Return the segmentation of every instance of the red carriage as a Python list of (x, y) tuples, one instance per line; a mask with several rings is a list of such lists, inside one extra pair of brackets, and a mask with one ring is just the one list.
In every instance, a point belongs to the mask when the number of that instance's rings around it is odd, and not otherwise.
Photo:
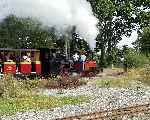
[(17, 73), (24, 74), (28, 74), (32, 73), (41, 74), (41, 68), (40, 55), (40, 51), (35, 49), (15, 49), (1, 48), (0, 51), (0, 65), (1, 73), (6, 74), (19, 74)]
[[(70, 62), (70, 60), (66, 60), (65, 57), (60, 54), (56, 55), (53, 54), (58, 52), (57, 51), (56, 49), (49, 49), (45, 48), (41, 49), (16, 49), (0, 48), (0, 72), (3, 74), (12, 74), (30, 75), (32, 74), (41, 76), (56, 77), (57, 75), (66, 76), (70, 75), (74, 72), (76, 72), (82, 76), (83, 77), (90, 77), (95, 76), (96, 70), (96, 61), (90, 60), (80, 63), (81, 62), (75, 63)], [(55, 55), (55, 59), (54, 57)]]
[(84, 62), (78, 62), (73, 65), (73, 68), (77, 71), (75, 72), (81, 73), (79, 74), (83, 77), (94, 77), (95, 76), (97, 71), (96, 66), (96, 61), (92, 60), (88, 60)]

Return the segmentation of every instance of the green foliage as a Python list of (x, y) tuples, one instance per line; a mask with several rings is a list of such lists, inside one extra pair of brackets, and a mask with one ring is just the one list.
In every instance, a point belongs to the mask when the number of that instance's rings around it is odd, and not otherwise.
[(148, 27), (143, 28), (142, 32), (139, 32), (138, 39), (135, 43), (136, 48), (138, 48), (141, 52), (147, 56), (150, 54), (150, 26), (146, 26)]
[(136, 81), (136, 76), (131, 76), (130, 74), (126, 76), (122, 76), (118, 78), (117, 77), (113, 77), (103, 78), (99, 80), (96, 81), (96, 84), (100, 87), (116, 88), (128, 88), (133, 86), (131, 86), (132, 84), (131, 85), (132, 81)]
[[(141, 29), (146, 28), (144, 27), (150, 26), (150, 11), (148, 9), (147, 12), (143, 11), (142, 11), (139, 13), (137, 18), (139, 22)], [(150, 8), (149, 7), (149, 9), (150, 9)]]
[(100, 68), (104, 68), (108, 65), (106, 65), (106, 61), (104, 57), (102, 61), (101, 55), (99, 55), (95, 53), (93, 56), (93, 60), (95, 60), (97, 64), (97, 67)]
[(35, 88), (39, 87), (40, 83), (40, 81), (38, 80), (24, 80), (26, 81), (21, 81), (26, 89), (31, 90)]
[(40, 48), (44, 47), (49, 48), (53, 46), (53, 42), (56, 41), (57, 36), (56, 38), (55, 29), (53, 28), (42, 28), (41, 24), (37, 21), (27, 18), (26, 19), (18, 18), (14, 16), (8, 16), (4, 21), (0, 23), (0, 43), (1, 41), (0, 47), (3, 48)]
[(93, 8), (93, 12), (94, 12), (96, 17), (100, 20), (100, 22), (104, 20), (102, 19), (107, 19), (108, 17), (112, 17), (113, 13), (114, 15), (115, 8), (114, 3), (113, 5), (112, 1), (108, 0), (98, 0), (92, 1), (94, 0), (88, 0), (91, 4)]
[(92, 1), (94, 0), (89, 0), (93, 8), (95, 15), (99, 20), (98, 29), (99, 27), (99, 34), (96, 40), (97, 41), (96, 48), (97, 51), (101, 51), (100, 61), (102, 62), (101, 65), (102, 66), (108, 65), (112, 63), (114, 60), (114, 48), (116, 48), (117, 43), (121, 40), (123, 35), (130, 35), (131, 31), (133, 30), (130, 30), (136, 26), (134, 25), (132, 25), (131, 18), (132, 20), (131, 14), (133, 10), (133, 7), (131, 3), (129, 2), (122, 2), (110, 0), (100, 0)]
[(139, 53), (132, 49), (128, 49), (124, 56), (125, 64), (127, 64), (127, 67), (130, 68), (134, 68), (143, 67), (144, 65), (149, 63), (150, 62), (148, 58), (144, 55)]
[(10, 98), (21, 97), (28, 96), (32, 95), (31, 91), (31, 87), (29, 90), (29, 86), (27, 89), (26, 85), (27, 87), (28, 85), (21, 81), (18, 81), (12, 78), (12, 75), (6, 75), (8, 76), (4, 76), (6, 77), (0, 81), (0, 97), (5, 98)]
[(98, 0), (92, 1), (94, 0), (88, 0), (91, 4), (95, 15), (99, 20), (98, 29), (99, 27), (99, 34), (96, 40), (97, 41), (96, 48), (97, 51), (101, 51), (101, 56), (100, 58), (102, 62), (102, 66), (104, 63), (108, 65), (113, 62), (114, 62), (114, 48), (116, 48), (117, 43), (121, 40), (123, 35), (130, 36), (133, 29), (141, 28), (144, 26), (148, 26), (150, 22), (148, 21), (150, 20), (149, 17), (150, 2), (147, 0), (146, 1), (142, 0), (132, 0), (134, 1), (125, 0), (119, 1), (121, 0)]
[[(19, 81), (14, 79), (12, 75), (6, 75), (0, 82), (0, 116), (6, 114), (13, 114), (17, 112), (24, 112), (28, 110), (35, 110), (48, 109), (54, 107), (58, 107), (69, 104), (76, 104), (80, 103), (85, 102), (88, 100), (88, 97), (83, 96), (71, 97), (59, 97), (43, 96), (39, 96), (34, 88), (36, 88), (40, 86), (40, 81), (36, 80), (28, 80), (24, 81), (20, 80)], [(53, 80), (56, 81), (58, 80)]]
[[(149, 0), (131, 0), (133, 1), (125, 0), (86, 0), (89, 1), (92, 7), (94, 14), (98, 19), (99, 21), (98, 25), (99, 33), (96, 40), (97, 41), (96, 46), (96, 51), (101, 51), (101, 55), (99, 58), (100, 63), (99, 61), (101, 67), (103, 67), (110, 64), (114, 62), (115, 58), (114, 49), (119, 41), (121, 41), (123, 35), (130, 36), (132, 30), (138, 29), (138, 31), (139, 31), (144, 28), (143, 32), (144, 31), (148, 31), (149, 33), (150, 29), (146, 30), (145, 27), (149, 26), (150, 22), (150, 14), (149, 10), (150, 8), (150, 4)], [(55, 47), (60, 48), (64, 48), (65, 43), (64, 41), (69, 39), (70, 41), (71, 39), (70, 46), (68, 52), (73, 51), (78, 48), (78, 49), (82, 49), (89, 50), (89, 46), (87, 44), (84, 40), (79, 41), (71, 40), (72, 38), (67, 37), (65, 36), (61, 36), (58, 38), (56, 34), (56, 30), (53, 28), (42, 28), (41, 24), (37, 21), (27, 18), (25, 19), (17, 18), (14, 16), (9, 16), (1, 23), (0, 24), (0, 43), (1, 41), (0, 47), (13, 48), (41, 48), (45, 47), (48, 48)], [(138, 45), (141, 49), (144, 52), (148, 50), (149, 52), (149, 47), (147, 48), (147, 41), (149, 41), (149, 37), (147, 32), (144, 32), (148, 35), (144, 35), (140, 36), (139, 41), (140, 45)], [(68, 30), (69, 35), (71, 36), (74, 31), (70, 30)], [(56, 46), (52, 43), (56, 42)], [(141, 46), (141, 43), (145, 43), (143, 44)]]
[(142, 82), (148, 85), (150, 85), (150, 65), (146, 65), (140, 72), (141, 79), (139, 80)]
[(4, 98), (0, 98), (0, 115), (9, 114), (13, 114), (17, 112), (24, 112), (30, 110), (37, 110), (48, 109), (56, 107), (60, 107), (64, 105), (71, 104), (78, 104), (83, 102), (87, 102), (88, 101), (88, 97), (83, 96), (71, 97), (55, 97), (49, 96), (51, 97), (43, 96), (32, 96), (30, 97), (16, 98), (6, 99)]
[[(141, 71), (141, 67), (140, 69), (135, 68), (137, 69), (132, 69), (128, 70), (128, 73), (124, 74), (118, 76), (119, 73), (122, 73), (123, 69), (114, 68), (112, 72), (112, 70), (108, 72), (110, 73), (107, 74), (107, 76), (105, 76), (98, 80), (96, 80), (96, 84), (100, 87), (116, 88), (136, 88), (138, 91), (138, 88), (142, 86), (144, 82), (143, 79), (142, 80), (140, 76), (139, 76)], [(141, 81), (138, 80), (141, 79)]]

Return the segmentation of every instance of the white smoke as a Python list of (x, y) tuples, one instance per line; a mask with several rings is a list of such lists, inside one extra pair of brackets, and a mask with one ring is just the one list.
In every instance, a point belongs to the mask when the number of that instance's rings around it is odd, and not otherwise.
[(0, 0), (0, 20), (2, 20), (9, 15), (12, 14), (18, 17), (24, 17), (22, 18), (30, 17), (39, 21), (45, 26), (51, 27), (55, 26), (57, 30), (61, 31), (65, 31), (72, 26), (76, 26), (76, 32), (88, 42), (91, 48), (94, 48), (95, 46), (95, 39), (98, 33), (98, 30), (96, 26), (98, 22), (98, 20), (94, 17), (90, 4), (85, 0)]

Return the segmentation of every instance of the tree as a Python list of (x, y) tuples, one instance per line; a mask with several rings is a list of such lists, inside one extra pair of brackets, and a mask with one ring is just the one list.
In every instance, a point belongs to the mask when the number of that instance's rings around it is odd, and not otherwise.
[[(132, 32), (132, 30), (134, 30), (138, 28), (138, 26), (142, 26), (142, 21), (146, 20), (146, 17), (141, 17), (143, 14), (143, 16), (148, 12), (142, 10), (144, 9), (148, 9), (150, 4), (149, 0), (143, 1), (145, 0), (136, 0), (132, 1), (128, 0), (98, 0), (92, 1), (94, 0), (88, 0), (91, 4), (95, 15), (99, 20), (98, 29), (99, 27), (99, 34), (97, 38), (97, 44), (96, 48), (97, 51), (101, 51), (101, 59), (102, 65), (112, 64), (113, 58), (112, 54), (114, 50), (114, 48), (116, 48), (117, 43), (121, 40), (123, 35), (128, 36), (130, 36)], [(148, 24), (148, 19), (149, 21), (148, 17), (146, 23), (144, 24)]]
[(135, 68), (142, 67), (147, 64), (149, 64), (149, 59), (144, 55), (140, 53), (134, 49), (132, 48), (124, 47), (123, 52), (124, 60), (124, 64), (126, 64), (126, 67), (129, 68)]
[(122, 35), (127, 34), (125, 35), (130, 35), (132, 26), (127, 25), (127, 22), (124, 20), (123, 15), (124, 14), (120, 14), (118, 8), (121, 5), (114, 2), (115, 1), (107, 0), (97, 0), (95, 1), (89, 0), (93, 8), (95, 15), (99, 20), (99, 24), (98, 26), (99, 30), (99, 34), (97, 38), (96, 50), (99, 51), (101, 51), (101, 60), (103, 67), (108, 64), (111, 64), (113, 60), (112, 57), (112, 51), (114, 51), (113, 48), (115, 48), (118, 42), (122, 39)]
[(150, 52), (150, 26), (144, 28), (143, 29), (140, 33), (139, 31), (139, 33), (137, 41), (134, 43), (136, 48), (138, 48), (141, 52), (147, 56), (149, 56)]
[(0, 43), (1, 41), (0, 47), (9, 48), (38, 48), (45, 47), (49, 48), (53, 46), (53, 44), (56, 40), (57, 38), (55, 33), (55, 29), (53, 28), (49, 28), (43, 29), (40, 23), (31, 19), (27, 18), (23, 19), (24, 18), (18, 18), (12, 15), (8, 17), (7, 17), (4, 21), (0, 23)]

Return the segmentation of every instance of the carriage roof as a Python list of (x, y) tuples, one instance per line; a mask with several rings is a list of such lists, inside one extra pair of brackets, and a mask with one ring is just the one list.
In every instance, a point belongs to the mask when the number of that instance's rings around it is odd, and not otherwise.
[(40, 51), (37, 49), (18, 49), (6, 48), (0, 48), (0, 51)]

